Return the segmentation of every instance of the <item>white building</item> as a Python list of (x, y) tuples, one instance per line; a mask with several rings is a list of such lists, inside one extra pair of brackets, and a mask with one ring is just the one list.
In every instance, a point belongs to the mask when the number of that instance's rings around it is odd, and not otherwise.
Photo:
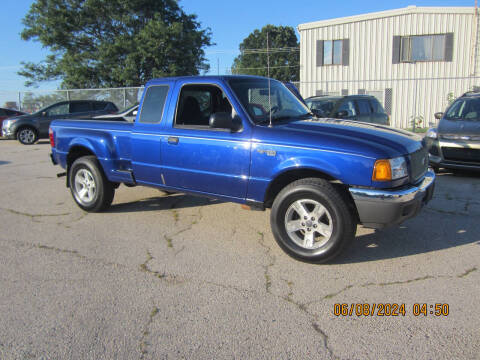
[(404, 128), (411, 127), (412, 120), (416, 119), (420, 126), (427, 126), (435, 121), (434, 113), (445, 109), (451, 99), (480, 85), (480, 77), (478, 54), (478, 17), (474, 7), (420, 7), (410, 6), (405, 8), (302, 24), (298, 26), (300, 37), (300, 91), (304, 97), (326, 94), (372, 94), (378, 97), (391, 117), (391, 125)]

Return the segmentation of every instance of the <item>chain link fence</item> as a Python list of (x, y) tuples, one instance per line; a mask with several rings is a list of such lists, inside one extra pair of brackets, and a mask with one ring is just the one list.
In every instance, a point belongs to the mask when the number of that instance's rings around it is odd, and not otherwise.
[(90, 100), (111, 101), (120, 109), (126, 108), (138, 103), (144, 88), (142, 87), (130, 87), (126, 88), (89, 89), (61, 90), (38, 90), (14, 92), (10, 91), (0, 91), (0, 107), (4, 107), (19, 110), (30, 113), (35, 112), (45, 107), (61, 101), (72, 100)]

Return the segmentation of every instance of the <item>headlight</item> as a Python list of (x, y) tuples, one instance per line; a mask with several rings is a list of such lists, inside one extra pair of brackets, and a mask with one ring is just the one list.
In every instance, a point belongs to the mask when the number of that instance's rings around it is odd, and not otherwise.
[(8, 119), (3, 122), (3, 127), (7, 128), (9, 127), (17, 121), (17, 119)]
[(391, 159), (385, 159), (377, 160), (375, 163), (372, 176), (372, 181), (390, 181), (406, 177), (408, 173), (406, 161), (404, 157), (398, 157)]
[(426, 134), (426, 137), (433, 139), (437, 139), (438, 135), (437, 129), (436, 128), (432, 128), (428, 130)]

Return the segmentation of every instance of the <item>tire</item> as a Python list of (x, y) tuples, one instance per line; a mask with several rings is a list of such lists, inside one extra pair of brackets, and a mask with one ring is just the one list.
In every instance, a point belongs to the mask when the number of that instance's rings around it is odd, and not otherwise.
[(108, 181), (98, 161), (95, 156), (85, 156), (79, 158), (70, 166), (69, 173), (69, 184), (72, 195), (75, 201), (79, 207), (88, 212), (99, 212), (108, 208), (111, 204), (113, 200), (115, 191), (114, 184)]
[(273, 234), (278, 244), (287, 254), (296, 259), (307, 262), (316, 263), (326, 262), (336, 257), (355, 236), (356, 228), (356, 219), (348, 207), (346, 196), (337, 191), (330, 183), (323, 179), (317, 178), (304, 178), (296, 181), (288, 185), (278, 194), (273, 203), (270, 220)]
[(31, 145), (35, 143), (38, 139), (38, 135), (36, 130), (34, 128), (30, 127), (22, 127), (24, 128), (20, 128), (17, 132), (17, 137), (18, 141), (24, 145)]

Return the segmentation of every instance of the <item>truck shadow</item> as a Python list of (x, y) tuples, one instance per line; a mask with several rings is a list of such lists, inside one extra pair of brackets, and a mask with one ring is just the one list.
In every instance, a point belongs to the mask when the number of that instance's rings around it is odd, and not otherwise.
[(332, 262), (337, 264), (352, 263), (356, 263), (388, 259), (401, 257), (437, 251), (474, 243), (480, 244), (480, 227), (472, 221), (468, 224), (465, 222), (456, 226), (451, 223), (444, 223), (440, 228), (435, 230), (425, 225), (425, 217), (420, 217), (417, 222), (412, 220), (396, 228), (376, 232), (371, 234), (358, 236), (346, 250), (346, 251)]
[(475, 243), (480, 245), (480, 197), (476, 189), (480, 189), (480, 180), (477, 173), (464, 173), (460, 176), (443, 173), (438, 175), (434, 198), (421, 212), (417, 217), (409, 220), (399, 226), (376, 231), (372, 233), (357, 236), (348, 248), (333, 263), (337, 264), (365, 262), (395, 258), (437, 251)]
[(107, 213), (119, 213), (138, 212), (157, 211), (175, 209), (179, 209), (218, 204), (224, 202), (219, 200), (193, 196), (181, 193), (177, 193), (166, 196), (160, 196), (143, 199), (125, 203), (115, 204), (105, 211)]

